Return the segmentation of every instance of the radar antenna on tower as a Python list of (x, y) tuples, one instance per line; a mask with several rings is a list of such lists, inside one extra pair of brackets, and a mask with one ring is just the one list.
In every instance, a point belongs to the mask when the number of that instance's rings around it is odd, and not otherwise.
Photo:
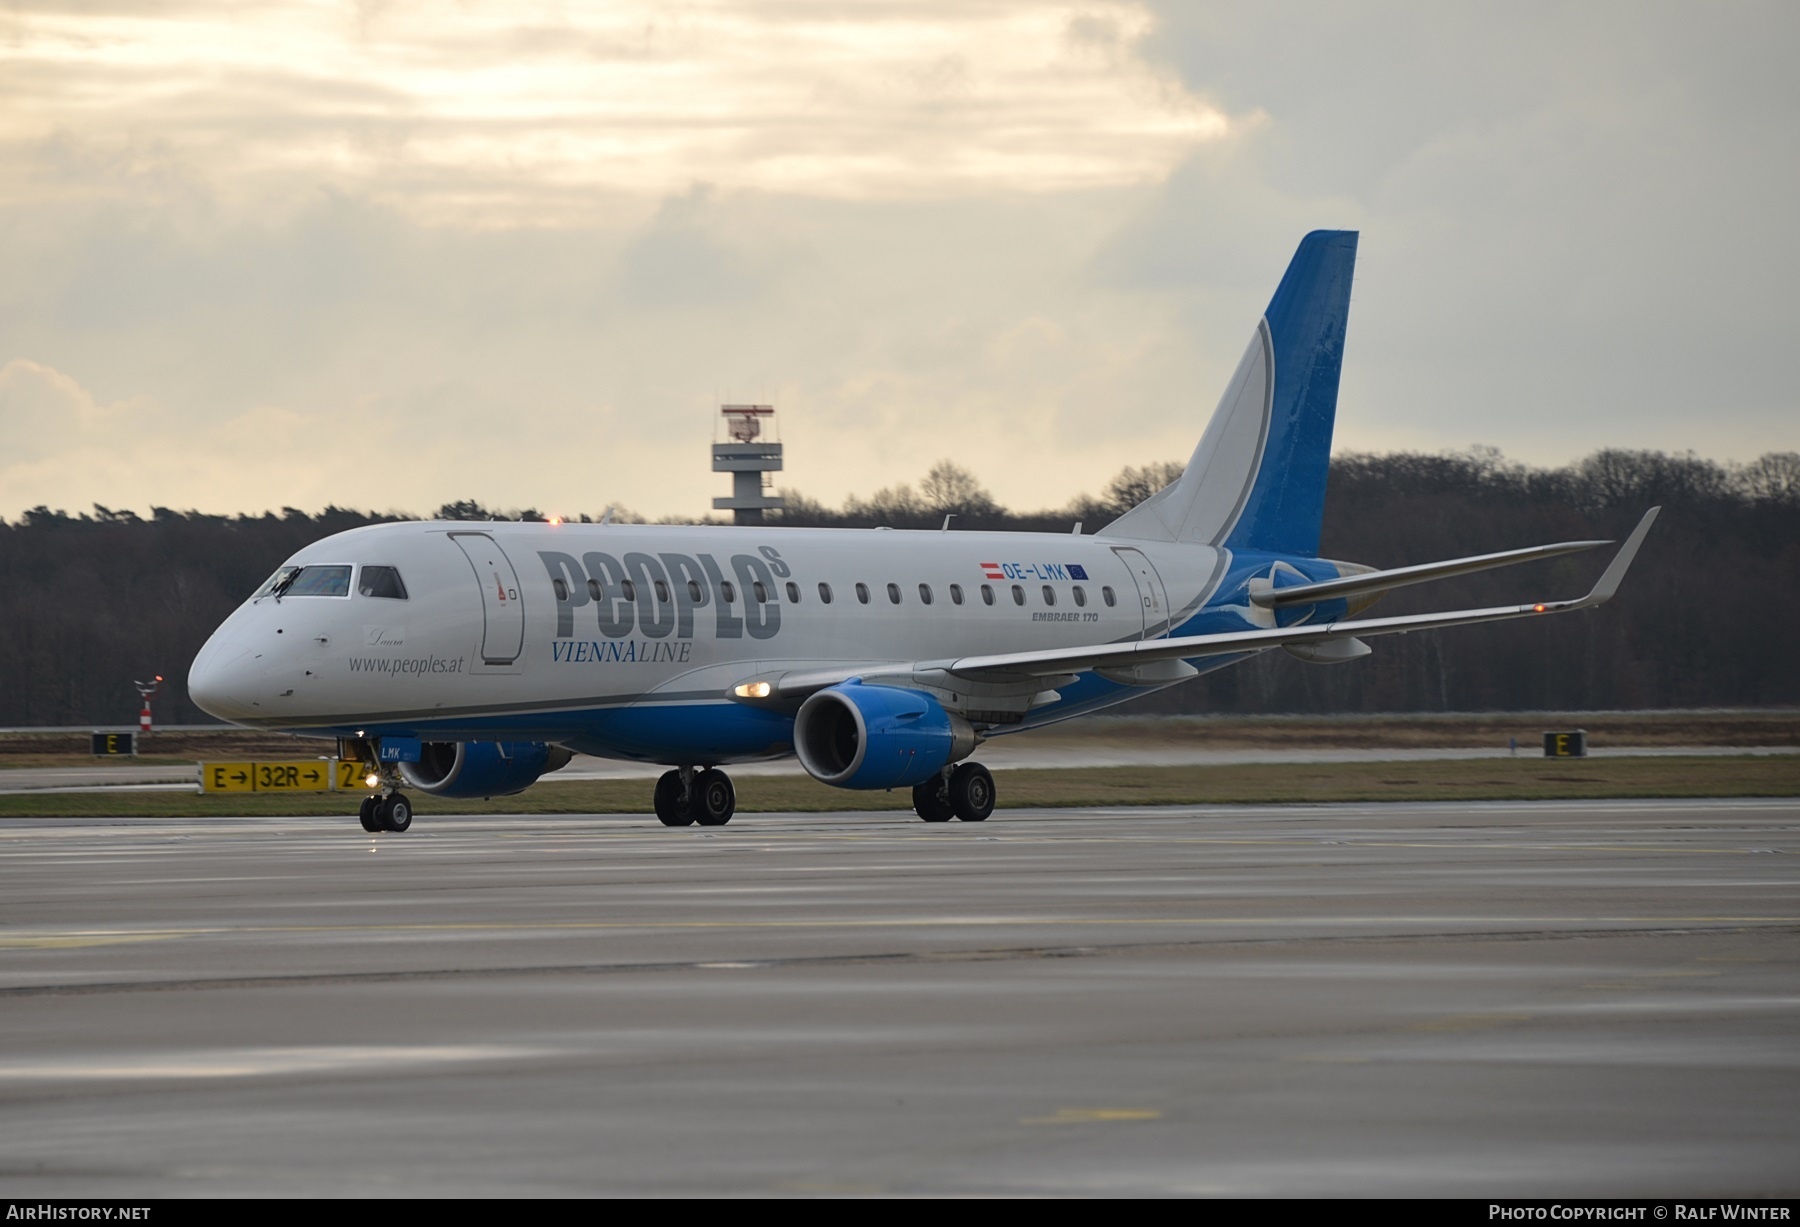
[(765, 421), (773, 427), (775, 410), (771, 405), (727, 404), (721, 406), (720, 415), (731, 442), (714, 442), (712, 449), (713, 471), (734, 473), (733, 492), (730, 497), (716, 497), (713, 502), (714, 509), (734, 511), (734, 523), (741, 525), (762, 523), (764, 510), (782, 508), (785, 500), (767, 493), (771, 483), (767, 474), (783, 469), (782, 443), (762, 440)]

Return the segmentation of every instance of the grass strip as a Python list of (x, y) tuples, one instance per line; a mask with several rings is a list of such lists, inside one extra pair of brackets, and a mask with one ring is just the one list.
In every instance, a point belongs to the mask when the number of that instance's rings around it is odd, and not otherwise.
[[(1800, 796), (1800, 756), (1747, 755), (1546, 760), (1541, 758), (1004, 770), (995, 772), (1001, 808), (1154, 805)], [(324, 815), (354, 816), (359, 794), (237, 794), (206, 796), (177, 792), (103, 792), (0, 795), (0, 817), (167, 817)], [(450, 801), (409, 792), (421, 817), (434, 813), (555, 814), (648, 813), (651, 781), (558, 781), (552, 776), (518, 796)], [(910, 790), (855, 792), (830, 788), (805, 777), (744, 776), (737, 779), (739, 812), (910, 811)]]

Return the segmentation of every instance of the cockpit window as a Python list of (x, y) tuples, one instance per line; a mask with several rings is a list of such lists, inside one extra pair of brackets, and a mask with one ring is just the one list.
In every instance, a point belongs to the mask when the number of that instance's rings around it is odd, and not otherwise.
[(351, 566), (346, 565), (283, 566), (255, 594), (256, 598), (271, 596), (278, 598), (294, 596), (319, 596), (342, 597), (349, 595)]
[(407, 593), (397, 568), (391, 566), (365, 565), (360, 568), (358, 590), (361, 596), (406, 600)]

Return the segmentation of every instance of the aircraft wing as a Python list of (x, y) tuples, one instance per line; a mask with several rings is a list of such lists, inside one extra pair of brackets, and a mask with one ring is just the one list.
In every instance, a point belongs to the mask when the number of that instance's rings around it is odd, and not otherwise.
[(790, 672), (736, 687), (734, 697), (777, 704), (795, 702), (820, 689), (857, 677), (870, 681), (943, 687), (953, 679), (1010, 686), (1055, 686), (1080, 673), (1096, 669), (1118, 674), (1136, 671), (1148, 681), (1179, 680), (1180, 673), (1143, 672), (1144, 667), (1211, 656), (1239, 654), (1277, 647), (1341, 643), (1357, 647), (1356, 640), (1375, 636), (1569, 612), (1596, 607), (1613, 597), (1661, 508), (1653, 507), (1644, 515), (1589, 593), (1576, 599), (1297, 626), (964, 657), (926, 662), (870, 662), (864, 666)]
[(943, 665), (951, 673), (961, 675), (997, 671), (1053, 674), (1078, 672), (1098, 668), (1121, 668), (1144, 663), (1238, 653), (1272, 647), (1390, 634), (1566, 612), (1596, 607), (1613, 597), (1661, 508), (1649, 509), (1590, 592), (1573, 600), (1474, 609), (1151, 640), (1087, 647), (965, 657)]
[(1611, 543), (1604, 540), (1565, 542), (1387, 570), (1355, 572), (1340, 578), (1252, 592), (1249, 600), (1264, 609), (1382, 593), (1393, 589), (1596, 548)]

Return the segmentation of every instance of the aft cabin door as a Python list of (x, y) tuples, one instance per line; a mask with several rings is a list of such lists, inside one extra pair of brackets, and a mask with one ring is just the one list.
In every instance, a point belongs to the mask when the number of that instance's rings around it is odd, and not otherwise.
[(1166, 637), (1169, 632), (1169, 612), (1166, 591), (1160, 577), (1146, 556), (1136, 548), (1114, 547), (1114, 551), (1129, 569), (1136, 586), (1143, 617), (1143, 637), (1148, 638)]
[(524, 619), (519, 582), (512, 564), (493, 538), (484, 533), (454, 532), (448, 535), (468, 559), (482, 593), (484, 623), (481, 656), (484, 665), (509, 665), (516, 661), (522, 650), (524, 635)]

